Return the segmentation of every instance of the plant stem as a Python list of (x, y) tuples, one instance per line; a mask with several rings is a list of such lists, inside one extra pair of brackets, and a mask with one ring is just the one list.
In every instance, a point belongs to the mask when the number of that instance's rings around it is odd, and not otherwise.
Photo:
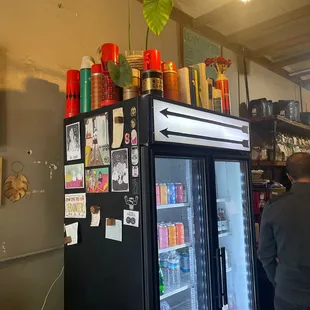
[(130, 55), (131, 53), (131, 0), (128, 0), (128, 38), (129, 50)]
[(150, 30), (148, 26), (147, 29), (146, 36), (145, 49), (146, 50), (148, 50), (148, 44), (149, 30)]

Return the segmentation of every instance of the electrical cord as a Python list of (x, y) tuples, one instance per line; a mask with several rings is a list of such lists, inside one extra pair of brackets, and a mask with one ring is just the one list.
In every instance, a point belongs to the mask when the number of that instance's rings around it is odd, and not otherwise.
[(63, 266), (59, 274), (55, 280), (53, 282), (48, 291), (46, 295), (42, 306), (41, 309), (42, 310), (44, 309), (48, 298), (50, 293), (53, 288), (53, 287), (62, 275), (64, 270), (64, 266)]

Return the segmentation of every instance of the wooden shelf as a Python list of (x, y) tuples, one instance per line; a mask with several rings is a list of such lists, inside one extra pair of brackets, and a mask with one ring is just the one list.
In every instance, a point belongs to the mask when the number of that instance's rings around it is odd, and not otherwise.
[(284, 167), (286, 166), (286, 162), (278, 161), (252, 161), (252, 167)]
[(277, 121), (277, 131), (280, 132), (286, 133), (290, 133), (303, 136), (309, 136), (310, 134), (310, 126), (305, 125), (301, 123), (294, 121), (292, 121), (284, 117), (278, 116), (270, 116), (266, 117), (251, 117), (250, 121), (252, 125), (252, 129), (265, 129), (273, 131), (274, 126), (274, 121)]

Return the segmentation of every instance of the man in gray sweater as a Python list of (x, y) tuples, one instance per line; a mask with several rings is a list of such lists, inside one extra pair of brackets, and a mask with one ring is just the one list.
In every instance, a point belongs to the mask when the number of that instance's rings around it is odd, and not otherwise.
[(306, 153), (296, 153), (287, 159), (287, 170), (288, 176), (292, 183), (292, 187), (290, 191), (270, 201), (264, 210), (261, 223), (261, 227), (259, 247), (259, 257), (263, 265), (269, 279), (275, 287), (275, 310), (310, 310), (310, 234), (309, 230), (310, 226), (310, 154)]

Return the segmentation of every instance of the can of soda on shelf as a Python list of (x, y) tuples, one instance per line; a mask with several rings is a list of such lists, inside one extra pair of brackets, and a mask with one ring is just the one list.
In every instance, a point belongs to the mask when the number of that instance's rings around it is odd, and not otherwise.
[(160, 191), (160, 186), (157, 182), (156, 187), (156, 206), (162, 205), (161, 204), (161, 200), (160, 196), (161, 198)]
[(168, 203), (168, 194), (167, 185), (163, 183), (163, 184), (158, 185), (160, 186), (160, 199), (161, 205), (167, 205)]
[(180, 222), (176, 223), (175, 222), (176, 232), (176, 242), (179, 246), (180, 245), (185, 243), (184, 228), (184, 224)]
[(168, 204), (175, 204), (176, 202), (176, 190), (175, 185), (176, 184), (170, 183), (167, 184), (168, 198)]
[(169, 247), (172, 247), (177, 245), (176, 240), (176, 226), (172, 223), (168, 223), (168, 243)]
[(158, 245), (159, 249), (169, 248), (168, 247), (168, 228), (166, 224), (164, 223), (159, 223), (158, 226)]
[(185, 188), (184, 184), (178, 183), (176, 185), (175, 183), (176, 199), (176, 203), (184, 203), (186, 201), (185, 198)]

